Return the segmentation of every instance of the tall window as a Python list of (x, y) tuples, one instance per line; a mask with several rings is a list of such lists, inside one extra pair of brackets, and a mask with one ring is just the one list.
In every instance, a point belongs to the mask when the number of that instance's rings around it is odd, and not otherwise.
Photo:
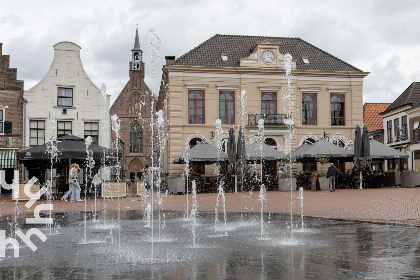
[(72, 122), (70, 121), (57, 121), (57, 138), (60, 137), (67, 135), (71, 135), (72, 133)]
[(66, 107), (72, 107), (73, 105), (73, 89), (71, 88), (60, 88), (59, 86), (58, 91), (58, 95), (57, 106)]
[(205, 106), (204, 91), (202, 90), (190, 90), (188, 96), (188, 107), (189, 123), (192, 124), (204, 124), (205, 118)]
[(342, 94), (331, 94), (331, 101), (330, 105), (331, 109), (331, 125), (334, 126), (344, 126), (345, 124), (345, 96)]
[(317, 125), (317, 95), (314, 93), (303, 93), (302, 96), (302, 124), (305, 125)]
[[(192, 163), (190, 168), (192, 172), (197, 172), (195, 173), (200, 174), (204, 175), (205, 173), (205, 165), (202, 163)], [(190, 149), (202, 141), (202, 139), (198, 138), (194, 138), (190, 140), (189, 145)]]
[(392, 133), (392, 122), (391, 120), (387, 122), (387, 141), (388, 143), (392, 143), (393, 142)]
[(263, 92), (262, 94), (261, 109), (261, 113), (265, 115), (273, 115), (277, 114), (277, 94), (274, 92)]
[(408, 132), (407, 127), (407, 116), (403, 116), (401, 119), (401, 140), (403, 141), (408, 139), (407, 130)]
[(4, 133), (4, 109), (0, 109), (0, 133)]
[(220, 92), (219, 97), (219, 115), (222, 122), (222, 123), (227, 124), (234, 124), (235, 118), (235, 97), (234, 92)]
[(30, 142), (30, 146), (44, 145), (45, 141), (45, 121), (43, 120), (31, 120), (30, 123), (30, 138), (29, 136)]
[(136, 122), (131, 126), (130, 133), (130, 153), (143, 153), (143, 139), (142, 130), (138, 123)]
[(394, 120), (394, 131), (395, 141), (400, 141), (400, 131), (399, 122), (399, 118), (395, 119)]
[(84, 125), (84, 136), (85, 140), (89, 135), (92, 139), (92, 143), (97, 144), (99, 144), (99, 123), (97, 122), (85, 122)]

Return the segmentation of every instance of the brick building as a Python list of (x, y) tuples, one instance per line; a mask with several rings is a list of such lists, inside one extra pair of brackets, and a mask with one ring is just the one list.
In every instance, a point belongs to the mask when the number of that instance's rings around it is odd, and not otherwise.
[[(156, 104), (156, 98), (144, 81), (145, 67), (142, 57), (142, 51), (140, 47), (138, 32), (138, 27), (136, 31), (134, 47), (131, 51), (132, 53), (132, 59), (129, 63), (129, 80), (111, 107), (110, 112), (111, 116), (115, 114), (120, 118), (120, 136), (123, 148), (123, 158), (121, 162), (123, 173), (123, 178), (129, 178), (142, 177), (145, 166), (149, 164), (150, 154), (151, 124), (152, 104)], [(156, 105), (153, 105), (153, 113), (155, 110)]]
[[(2, 43), (0, 43), (0, 170), (4, 171), (7, 183), (12, 183), (14, 170), (17, 170), (16, 153), (17, 151), (22, 149), (23, 143), (23, 121), (24, 101), (23, 96), (24, 86), (24, 82), (17, 79), (17, 68), (9, 68), (10, 56), (2, 54)], [(1, 188), (0, 193), (12, 192)]]

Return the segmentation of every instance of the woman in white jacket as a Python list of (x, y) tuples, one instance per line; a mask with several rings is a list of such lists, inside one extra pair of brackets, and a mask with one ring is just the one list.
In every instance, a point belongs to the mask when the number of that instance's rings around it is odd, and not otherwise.
[(69, 182), (69, 190), (62, 198), (62, 200), (67, 200), (68, 197), (71, 193), (71, 197), (70, 200), (73, 201), (82, 201), (80, 198), (80, 193), (81, 189), (79, 184), (77, 180), (78, 174), (78, 170), (80, 169), (78, 164), (74, 163), (73, 165), (72, 163), (69, 173), (68, 184)]

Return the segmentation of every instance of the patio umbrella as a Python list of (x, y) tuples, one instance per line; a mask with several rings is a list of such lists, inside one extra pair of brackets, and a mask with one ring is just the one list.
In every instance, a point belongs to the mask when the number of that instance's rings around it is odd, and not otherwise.
[[(79, 137), (71, 135), (67, 135), (58, 138), (56, 144), (57, 145), (58, 157), (59, 160), (67, 159), (80, 160), (85, 160), (87, 156), (85, 140)], [(47, 153), (47, 144), (42, 144), (44, 145), (35, 146), (17, 153), (21, 161), (46, 160), (50, 160), (50, 154)], [(116, 152), (108, 148), (103, 147), (95, 144), (91, 144), (89, 148), (92, 152), (92, 156), (94, 160), (101, 160), (104, 156), (108, 159), (108, 163), (111, 160), (115, 160), (116, 156)], [(118, 155), (121, 157), (121, 154)]]
[(337, 159), (349, 159), (353, 157), (353, 152), (345, 149), (334, 144), (324, 139), (321, 139), (313, 144), (303, 144), (300, 148), (296, 149), (294, 155), (291, 155), (297, 160), (302, 160), (310, 158), (323, 157), (329, 157)]
[(409, 156), (410, 155), (404, 154), (395, 149), (377, 141), (372, 139), (371, 141), (370, 139), (370, 157), (373, 159), (395, 159), (408, 158)]
[(197, 162), (202, 163), (209, 164), (217, 162), (223, 162), (228, 160), (228, 155), (211, 144), (204, 141), (202, 141), (178, 157), (173, 160), (173, 163), (177, 164), (181, 164), (185, 163), (187, 158), (189, 159), (189, 162)]
[(230, 173), (235, 172), (236, 156), (236, 145), (235, 134), (233, 126), (231, 126), (229, 130), (228, 145), (228, 170)]
[(264, 143), (262, 145), (262, 151), (260, 145), (257, 141), (246, 147), (246, 160), (249, 162), (261, 162), (261, 159), (268, 161), (280, 161), (283, 157), (287, 156), (282, 152), (278, 151)]
[(365, 169), (369, 169), (370, 167), (371, 160), (370, 155), (370, 147), (368, 131), (366, 124), (363, 128), (362, 143), (362, 161), (361, 168)]
[(354, 166), (356, 169), (360, 169), (361, 168), (360, 163), (360, 157), (364, 156), (363, 155), (362, 146), (362, 141), (361, 130), (359, 124), (356, 125), (354, 144), (354, 149), (353, 147), (354, 154), (354, 158), (353, 160)]
[(245, 169), (246, 159), (246, 150), (245, 139), (244, 130), (242, 126), (240, 126), (239, 129), (238, 139), (237, 146), (236, 160), (237, 162), (237, 173), (243, 173)]

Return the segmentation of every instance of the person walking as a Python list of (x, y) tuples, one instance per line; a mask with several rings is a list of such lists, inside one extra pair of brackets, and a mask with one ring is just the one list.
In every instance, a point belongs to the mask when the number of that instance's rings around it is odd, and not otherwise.
[(335, 167), (333, 163), (331, 163), (329, 168), (328, 169), (326, 177), (330, 180), (329, 181), (330, 192), (335, 191), (335, 182), (336, 178), (338, 175), (338, 171), (336, 167)]
[(71, 194), (70, 199), (70, 201), (82, 201), (80, 198), (80, 193), (81, 189), (79, 184), (77, 180), (78, 174), (78, 170), (80, 169), (78, 164), (74, 163), (73, 165), (72, 163), (69, 173), (68, 184), (69, 182), (69, 190), (62, 198), (62, 200), (66, 201), (69, 195)]

